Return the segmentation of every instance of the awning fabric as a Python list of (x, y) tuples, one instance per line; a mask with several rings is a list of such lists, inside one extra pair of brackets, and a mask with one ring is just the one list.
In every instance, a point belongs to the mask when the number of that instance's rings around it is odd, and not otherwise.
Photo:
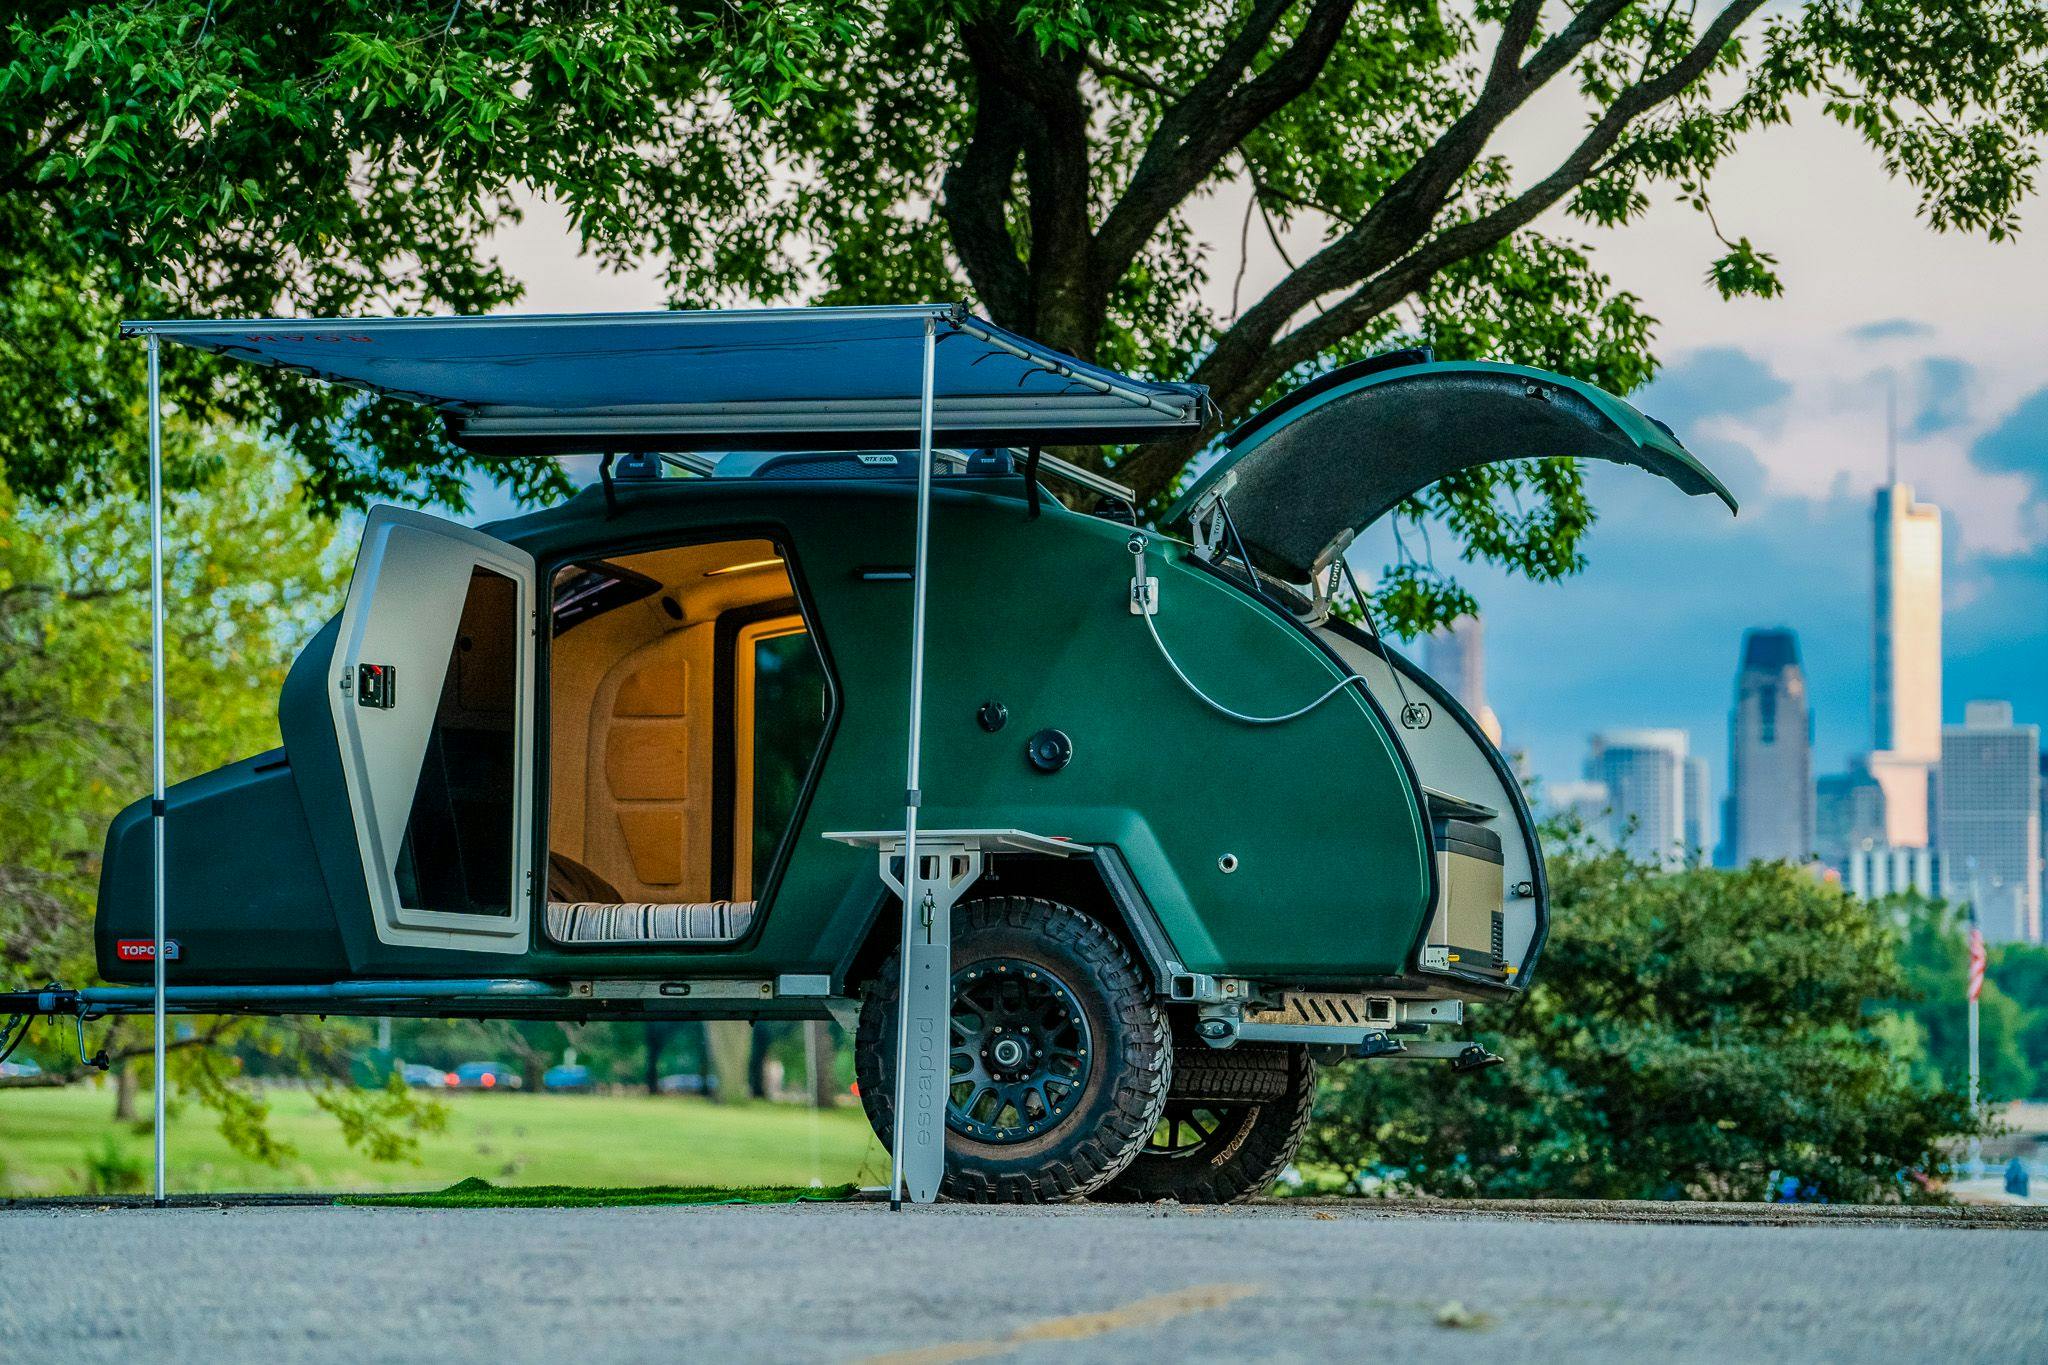
[(1198, 431), (1206, 418), (1205, 391), (1198, 386), (1137, 380), (1073, 359), (972, 316), (962, 305), (802, 308), (574, 315), (158, 321), (123, 322), (123, 335), (157, 334), (167, 341), (431, 406), (443, 412), (455, 443), (481, 453), (543, 455), (634, 450), (892, 448), (917, 445), (925, 322), (937, 322), (934, 444), (957, 446), (1129, 443)]

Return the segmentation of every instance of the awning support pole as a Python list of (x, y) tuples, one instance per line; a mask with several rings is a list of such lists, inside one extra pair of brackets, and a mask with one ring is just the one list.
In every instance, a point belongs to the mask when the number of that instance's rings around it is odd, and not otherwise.
[(151, 628), (153, 937), (153, 1090), (154, 1204), (167, 1204), (166, 1105), (166, 904), (164, 576), (163, 559), (162, 454), (159, 337), (153, 330), (147, 337), (149, 496), (151, 560)]
[[(939, 924), (917, 842), (920, 780), (935, 381), (936, 317), (926, 316), (924, 327), (909, 683), (909, 703), (902, 884), (903, 923), (891, 1153), (890, 1208), (899, 1210), (907, 1188), (915, 1202), (933, 1202), (943, 1173), (945, 1099), (950, 1066), (950, 918)], [(937, 1036), (931, 1036), (932, 1012), (923, 996), (939, 990)], [(918, 1048), (919, 1087), (911, 1094), (912, 1047)], [(935, 1078), (923, 1074), (935, 1065), (947, 1070)]]

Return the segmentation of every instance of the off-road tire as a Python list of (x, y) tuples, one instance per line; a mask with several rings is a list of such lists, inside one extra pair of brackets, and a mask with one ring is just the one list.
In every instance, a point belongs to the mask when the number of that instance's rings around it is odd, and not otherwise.
[[(1091, 1197), (1107, 1202), (1153, 1202), (1170, 1199), (1183, 1204), (1222, 1204), (1244, 1201), (1264, 1192), (1292, 1160), (1307, 1130), (1315, 1095), (1315, 1064), (1305, 1047), (1242, 1043), (1228, 1049), (1211, 1049), (1196, 1039), (1176, 1039), (1175, 1079), (1158, 1138), (1149, 1142), (1121, 1172)], [(1215, 1130), (1190, 1148), (1169, 1151), (1173, 1137), (1166, 1124), (1190, 1115), (1207, 1115)]]
[[(1144, 975), (1116, 937), (1094, 919), (1070, 907), (1040, 898), (1002, 897), (965, 902), (953, 911), (953, 967), (958, 973), (988, 959), (1012, 959), (1037, 964), (1068, 987), (1087, 1020), (1094, 1059), (1069, 1113), (1042, 1136), (1022, 1142), (985, 1143), (949, 1128), (943, 1197), (969, 1203), (1043, 1203), (1082, 1199), (1121, 1172), (1156, 1131), (1167, 1099), (1172, 1055), (1168, 1023)], [(885, 1147), (892, 1135), (899, 959), (893, 954), (865, 987), (856, 1038), (856, 1071), (863, 1108)]]

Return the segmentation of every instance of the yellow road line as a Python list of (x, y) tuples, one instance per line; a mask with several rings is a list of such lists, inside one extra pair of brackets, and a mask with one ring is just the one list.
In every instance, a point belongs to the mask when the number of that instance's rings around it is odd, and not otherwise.
[(860, 1365), (938, 1365), (1004, 1354), (1028, 1344), (1051, 1341), (1075, 1341), (1151, 1325), (1191, 1313), (1212, 1310), (1261, 1291), (1258, 1285), (1220, 1283), (1198, 1286), (1144, 1298), (1118, 1308), (1047, 1319), (1025, 1325), (1001, 1337), (962, 1341), (869, 1357)]

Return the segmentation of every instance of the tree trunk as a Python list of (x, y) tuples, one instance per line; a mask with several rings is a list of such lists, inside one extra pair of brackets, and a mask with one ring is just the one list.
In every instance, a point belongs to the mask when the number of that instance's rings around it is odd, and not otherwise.
[(748, 1093), (752, 1099), (763, 1100), (771, 1098), (766, 1078), (766, 1068), (770, 1038), (769, 1032), (765, 1025), (757, 1023), (752, 1026), (749, 1044), (747, 1071)]
[(833, 1025), (826, 1021), (813, 1021), (806, 1026), (809, 1032), (807, 1059), (812, 1062), (809, 1081), (813, 1102), (818, 1108), (831, 1108), (836, 1104), (838, 1095), (836, 1053)]
[(710, 1077), (716, 1080), (714, 1098), (723, 1101), (747, 1095), (752, 1026), (746, 1021), (720, 1020), (705, 1023), (706, 1061)]
[(657, 1023), (648, 1023), (643, 1026), (645, 1049), (645, 1059), (644, 1081), (646, 1093), (651, 1096), (659, 1095), (660, 1063), (663, 1049), (671, 1032), (668, 1025)]
[(132, 1122), (136, 1119), (135, 1104), (138, 1087), (135, 1060), (122, 1061), (115, 1070), (115, 1097), (114, 1120), (118, 1122)]

